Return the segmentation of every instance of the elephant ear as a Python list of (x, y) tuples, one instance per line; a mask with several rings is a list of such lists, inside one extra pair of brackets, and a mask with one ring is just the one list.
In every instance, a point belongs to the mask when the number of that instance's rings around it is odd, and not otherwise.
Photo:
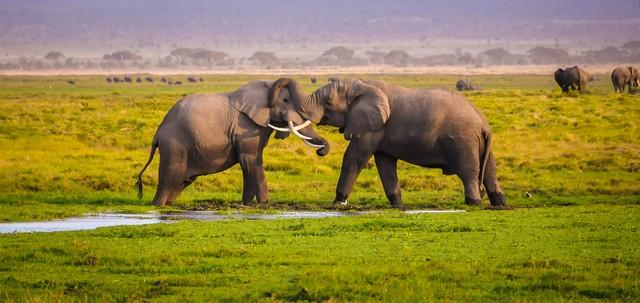
[(352, 85), (349, 93), (347, 97), (349, 104), (344, 131), (344, 136), (346, 140), (359, 137), (368, 132), (374, 131), (382, 127), (390, 117), (390, 111), (388, 97), (378, 88), (372, 85), (367, 84), (357, 79)]
[(267, 127), (270, 120), (270, 109), (268, 106), (268, 93), (271, 86), (271, 82), (261, 81), (252, 81), (230, 94), (229, 99), (231, 105), (237, 110), (245, 114), (258, 125), (265, 127)]

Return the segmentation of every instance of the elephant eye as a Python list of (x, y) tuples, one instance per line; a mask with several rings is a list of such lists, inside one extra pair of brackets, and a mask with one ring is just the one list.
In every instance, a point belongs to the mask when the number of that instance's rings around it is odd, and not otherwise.
[(284, 103), (288, 103), (288, 99), (286, 98), (284, 98), (283, 101)]

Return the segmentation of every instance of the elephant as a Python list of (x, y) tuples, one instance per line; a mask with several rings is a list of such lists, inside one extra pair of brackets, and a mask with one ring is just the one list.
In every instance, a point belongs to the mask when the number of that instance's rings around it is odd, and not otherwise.
[(353, 79), (337, 79), (319, 88), (310, 95), (304, 94), (296, 81), (288, 78), (279, 78), (274, 85), (275, 93), (269, 96), (274, 100), (278, 98), (278, 90), (286, 91), (294, 98), (295, 110), (306, 119), (318, 124), (338, 127), (346, 140), (350, 141), (344, 155), (333, 206), (347, 203), (357, 177), (370, 158), (374, 156), (377, 169), (386, 195), (392, 207), (403, 209), (404, 207), (397, 175), (397, 161), (402, 160), (423, 167), (441, 169), (445, 175), (455, 174), (463, 181), (466, 204), (480, 205), (482, 201), (481, 183), (488, 193), (491, 206), (495, 208), (506, 208), (506, 199), (497, 179), (496, 164), (491, 148), (492, 134), (487, 121), (480, 111), (460, 94), (441, 89), (416, 90), (393, 85), (382, 81)]
[[(138, 198), (142, 197), (142, 176), (154, 157), (157, 148), (160, 152), (160, 159), (157, 190), (152, 203), (159, 207), (172, 203), (184, 189), (196, 180), (199, 176), (223, 171), (239, 163), (242, 170), (243, 180), (242, 203), (246, 205), (253, 204), (254, 196), (259, 203), (268, 203), (268, 191), (263, 163), (263, 151), (275, 127), (284, 131), (277, 131), (275, 137), (279, 139), (287, 137), (290, 130), (306, 138), (304, 142), (317, 149), (316, 153), (321, 157), (329, 153), (329, 144), (315, 133), (309, 122), (305, 124), (301, 116), (291, 109), (293, 105), (287, 102), (290, 96), (282, 93), (280, 99), (269, 102), (269, 95), (273, 81), (251, 81), (234, 92), (223, 94), (197, 93), (185, 96), (170, 109), (160, 124), (153, 138), (148, 160), (137, 177)], [(285, 117), (291, 126), (291, 129), (280, 127), (285, 125)], [(287, 117), (279, 114), (283, 112), (288, 112)]]
[(560, 68), (555, 71), (554, 76), (555, 80), (562, 90), (563, 93), (568, 93), (570, 88), (572, 90), (578, 89), (580, 93), (584, 93), (586, 91), (587, 83), (594, 80), (593, 76), (592, 76), (583, 69), (577, 66), (573, 66), (564, 69)]
[(471, 80), (465, 79), (461, 79), (456, 82), (456, 90), (460, 91), (473, 90), (480, 90), (480, 88), (472, 85)]
[(618, 67), (613, 70), (611, 74), (611, 78), (615, 92), (622, 93), (628, 84), (628, 92), (631, 93), (632, 91), (632, 87), (637, 87), (640, 85), (639, 76), (640, 78), (638, 69), (631, 66), (626, 67)]
[(191, 76), (187, 78), (188, 82), (195, 83), (197, 82), (197, 79), (194, 77)]

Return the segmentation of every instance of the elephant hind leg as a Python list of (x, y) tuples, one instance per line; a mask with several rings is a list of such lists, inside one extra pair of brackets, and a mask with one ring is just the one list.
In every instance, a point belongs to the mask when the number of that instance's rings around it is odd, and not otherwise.
[(497, 180), (497, 176), (495, 159), (493, 153), (490, 152), (486, 165), (485, 169), (485, 173), (483, 181), (484, 186), (487, 192), (490, 202), (492, 206), (506, 206), (506, 199), (499, 184)]
[(185, 185), (187, 169), (187, 150), (181, 146), (170, 146), (160, 150), (160, 163), (158, 179), (158, 187), (152, 203), (157, 206), (163, 206), (172, 203), (186, 186)]

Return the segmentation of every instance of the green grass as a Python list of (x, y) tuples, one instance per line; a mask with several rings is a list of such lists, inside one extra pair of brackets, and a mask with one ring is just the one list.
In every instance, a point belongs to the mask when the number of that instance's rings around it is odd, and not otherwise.
[[(640, 100), (637, 96), (614, 94), (604, 76), (591, 85), (589, 94), (562, 95), (550, 76), (476, 76), (472, 81), (485, 89), (464, 94), (485, 113), (493, 129), (499, 177), (513, 211), (496, 212), (464, 207), (461, 181), (442, 172), (399, 163), (399, 175), (406, 205), (412, 208), (468, 208), (467, 214), (405, 215), (392, 210), (369, 216), (312, 220), (194, 222), (99, 229), (95, 231), (0, 235), (0, 301), (18, 302), (87, 301), (456, 301), (608, 301), (631, 302), (640, 300), (640, 254), (638, 222), (640, 215)], [(147, 158), (151, 138), (162, 117), (178, 98), (192, 92), (228, 92), (253, 79), (273, 79), (277, 76), (206, 76), (206, 83), (169, 86), (162, 84), (107, 84), (101, 76), (68, 77), (0, 77), (0, 221), (44, 220), (80, 215), (90, 212), (143, 212), (156, 209), (149, 204), (156, 185), (157, 159), (144, 176), (145, 194), (142, 200), (135, 198), (135, 177)], [(264, 154), (272, 203), (266, 209), (316, 209), (331, 206), (346, 141), (335, 129), (320, 127), (319, 131), (332, 143), (332, 153), (322, 159), (295, 138), (271, 141)], [(241, 172), (237, 166), (222, 173), (199, 178), (170, 209), (235, 209), (241, 198)], [(388, 205), (372, 160), (360, 176), (350, 199), (355, 208), (386, 209)], [(458, 76), (406, 75), (356, 75), (360, 77), (380, 79), (411, 87), (452, 87)], [(298, 76), (309, 93), (318, 87), (307, 83), (308, 77)], [(71, 77), (77, 81), (76, 87), (64, 82)]]
[[(278, 78), (261, 76), (208, 76), (205, 83), (170, 86), (163, 84), (109, 84), (97, 76), (70, 77), (0, 77), (0, 221), (33, 220), (76, 215), (91, 211), (138, 211), (154, 209), (149, 206), (157, 181), (157, 159), (144, 176), (145, 194), (141, 202), (135, 198), (135, 176), (146, 160), (152, 135), (167, 110), (184, 94), (202, 91), (217, 92), (230, 91), (252, 79)], [(612, 204), (638, 204), (640, 189), (640, 141), (638, 96), (613, 94), (607, 80), (593, 82), (587, 95), (562, 95), (550, 76), (476, 76), (473, 82), (483, 86), (485, 90), (465, 93), (486, 115), (494, 131), (494, 149), (498, 163), (499, 177), (510, 204), (520, 207), (601, 203)], [(342, 156), (347, 144), (334, 128), (319, 127), (320, 132), (329, 139), (333, 149), (329, 156), (321, 158), (295, 138), (272, 140), (264, 153), (272, 206), (278, 208), (307, 208), (328, 207), (333, 199)], [(463, 208), (462, 186), (456, 176), (442, 176), (441, 171), (400, 163), (399, 175), (406, 203), (410, 207)], [(227, 171), (200, 178), (180, 196), (176, 208), (233, 208), (241, 199), (241, 171), (237, 166)], [(363, 208), (387, 208), (388, 204), (372, 160), (360, 177), (350, 199), (355, 206)], [(365, 78), (375, 78), (411, 87), (451, 87), (457, 76), (399, 75), (356, 75)], [(299, 76), (309, 93), (321, 84), (309, 85), (307, 77)], [(77, 80), (77, 86), (70, 86), (64, 81), (69, 78)]]
[(515, 301), (519, 302), (582, 301), (596, 300), (630, 302), (640, 299), (639, 207), (622, 205), (609, 207), (589, 206), (556, 207), (505, 211), (473, 211), (461, 214), (407, 215), (391, 211), (376, 215), (346, 218), (257, 221), (240, 220), (217, 222), (188, 221), (171, 224), (108, 228), (81, 232), (0, 235), (0, 299), (7, 301), (151, 301), (174, 302), (201, 301), (231, 302), (282, 301), (360, 301), (429, 302), (437, 301), (476, 302)]

